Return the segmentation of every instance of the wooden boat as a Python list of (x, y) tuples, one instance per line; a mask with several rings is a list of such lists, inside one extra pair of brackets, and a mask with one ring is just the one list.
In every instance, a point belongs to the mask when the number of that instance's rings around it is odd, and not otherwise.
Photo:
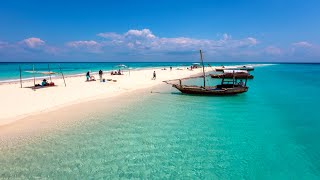
[(206, 95), (214, 95), (218, 96), (229, 95), (233, 95), (246, 92), (248, 91), (248, 87), (244, 86), (228, 84), (223, 84), (215, 86), (209, 86), (205, 87), (193, 86), (181, 85), (173, 84), (173, 86), (181, 92), (187, 94)]
[[(224, 95), (233, 95), (246, 92), (248, 91), (248, 87), (246, 85), (247, 81), (247, 77), (244, 83), (241, 79), (239, 83), (237, 83), (238, 78), (237, 80), (234, 76), (232, 80), (226, 80), (224, 76), (222, 79), (221, 84), (214, 86), (206, 86), (206, 77), (204, 69), (202, 54), (202, 52), (200, 49), (200, 57), (202, 65), (203, 71), (203, 76), (199, 76), (203, 78), (203, 86), (196, 86), (194, 85), (190, 86), (186, 85), (182, 85), (182, 81), (183, 80), (179, 79), (179, 84), (172, 84), (173, 87), (177, 89), (181, 92), (185, 94), (207, 95), (223, 96)], [(169, 84), (171, 84), (166, 81), (165, 82)]]
[(242, 70), (225, 70), (224, 69), (223, 74), (210, 74), (211, 78), (227, 78), (232, 79), (234, 77), (237, 79), (253, 79), (254, 76), (250, 74), (246, 71)]

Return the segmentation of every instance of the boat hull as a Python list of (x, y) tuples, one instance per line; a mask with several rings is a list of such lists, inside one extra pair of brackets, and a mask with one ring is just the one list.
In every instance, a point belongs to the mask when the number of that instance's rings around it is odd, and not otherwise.
[(192, 86), (178, 85), (174, 84), (173, 86), (181, 92), (185, 94), (203, 95), (212, 96), (220, 96), (233, 95), (243, 93), (248, 91), (248, 87), (239, 87), (241, 86), (230, 88), (219, 88), (216, 86), (203, 88), (203, 87), (196, 86)]

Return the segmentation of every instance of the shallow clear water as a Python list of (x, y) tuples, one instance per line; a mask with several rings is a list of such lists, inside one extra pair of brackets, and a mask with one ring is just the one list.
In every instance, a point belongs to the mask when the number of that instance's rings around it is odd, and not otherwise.
[(250, 89), (247, 93), (235, 96), (223, 97), (209, 97), (182, 95), (170, 87), (166, 88), (159, 93), (146, 94), (138, 98), (131, 100), (135, 105), (126, 106), (111, 113), (90, 114), (88, 118), (61, 132), (52, 133), (33, 142), (11, 149), (3, 148), (0, 157), (0, 178), (39, 178), (62, 179), (79, 178), (83, 179), (94, 178), (144, 178), (217, 179), (320, 179), (320, 173), (320, 115), (317, 108), (320, 100), (320, 65), (287, 64), (259, 67), (254, 72), (255, 78), (249, 82)]

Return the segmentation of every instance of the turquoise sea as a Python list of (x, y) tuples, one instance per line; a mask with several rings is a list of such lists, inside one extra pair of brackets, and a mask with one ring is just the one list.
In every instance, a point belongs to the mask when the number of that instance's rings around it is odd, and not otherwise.
[[(29, 78), (33, 78), (33, 73), (30, 73), (34, 68), (36, 72), (48, 72), (49, 70), (55, 72), (59, 77), (61, 71), (66, 75), (84, 74), (88, 71), (94, 72), (98, 72), (100, 69), (104, 71), (118, 70), (120, 68), (116, 66), (123, 64), (127, 66), (126, 70), (137, 70), (143, 68), (151, 68), (156, 67), (167, 68), (171, 66), (176, 67), (186, 66), (190, 66), (192, 62), (126, 62), (122, 63), (116, 62), (77, 62), (79, 63), (73, 62), (53, 62), (45, 63), (47, 62), (39, 63), (40, 62), (34, 63), (31, 62), (27, 63), (8, 63), (0, 62), (0, 81), (7, 81), (18, 80), (20, 76), (19, 65), (22, 73), (22, 78), (25, 79)], [(220, 65), (247, 64), (245, 63), (210, 63), (212, 66), (216, 65)], [(35, 73), (35, 77), (43, 77), (44, 75), (40, 73)]]
[[(29, 179), (129, 179), (137, 178), (148, 179), (320, 179), (320, 115), (319, 110), (320, 94), (320, 64), (277, 64), (257, 67), (253, 73), (255, 78), (249, 81), (249, 92), (240, 95), (223, 97), (210, 97), (183, 95), (169, 86), (164, 84), (157, 93), (146, 93), (128, 100), (134, 104), (124, 106), (112, 112), (97, 112), (89, 114), (67, 129), (48, 134), (34, 141), (14, 147), (1, 147), (0, 152), (0, 178)], [(202, 80), (194, 80), (195, 84)]]

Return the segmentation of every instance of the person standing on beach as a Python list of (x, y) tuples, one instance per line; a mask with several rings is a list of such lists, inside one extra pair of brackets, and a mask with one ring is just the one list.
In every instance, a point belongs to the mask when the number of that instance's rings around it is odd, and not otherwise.
[(104, 71), (100, 70), (99, 71), (100, 82), (102, 80), (103, 72)]
[(86, 74), (87, 81), (89, 81), (90, 77), (90, 73), (89, 70)]
[(152, 81), (153, 80), (157, 79), (156, 78), (156, 72), (154, 70), (153, 75)]

